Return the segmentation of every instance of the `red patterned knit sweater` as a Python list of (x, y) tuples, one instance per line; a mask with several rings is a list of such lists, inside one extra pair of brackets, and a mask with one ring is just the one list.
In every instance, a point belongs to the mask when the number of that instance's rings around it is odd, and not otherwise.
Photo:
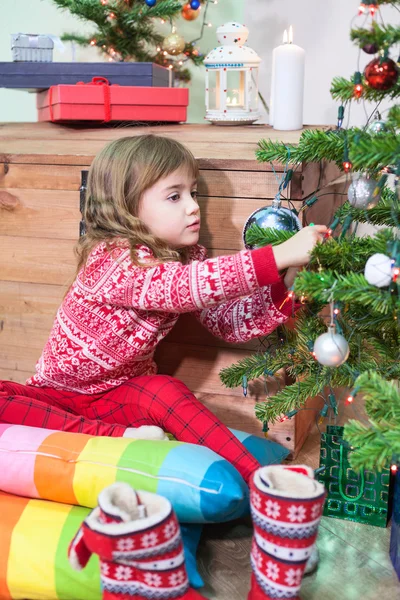
[(184, 265), (178, 262), (161, 263), (155, 266), (146, 266), (146, 262), (154, 258), (151, 250), (144, 246), (138, 247), (138, 255), (143, 266), (136, 266), (131, 262), (129, 247), (125, 241), (112, 244), (111, 253), (103, 242), (91, 252), (85, 267), (81, 270), (58, 311), (48, 340), (36, 367), (36, 374), (27, 381), (28, 385), (57, 388), (89, 394), (99, 393), (119, 385), (134, 377), (158, 372), (153, 357), (157, 345), (169, 332), (177, 321), (180, 313), (193, 312), (203, 325), (215, 335), (229, 342), (243, 342), (269, 333), (280, 324), (286, 321), (292, 309), (290, 301), (286, 301), (287, 291), (279, 276), (271, 247), (243, 251), (230, 255), (207, 259), (205, 247), (198, 245), (192, 247), (188, 264)]

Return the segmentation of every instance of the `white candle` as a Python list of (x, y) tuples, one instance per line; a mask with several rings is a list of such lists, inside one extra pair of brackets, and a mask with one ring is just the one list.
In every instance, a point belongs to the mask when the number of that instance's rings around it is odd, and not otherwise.
[(271, 90), (270, 124), (277, 130), (297, 130), (303, 128), (303, 108), (304, 86), (305, 51), (300, 47), (293, 44), (293, 36), (292, 27), (289, 28), (289, 37), (286, 30), (284, 34), (283, 44), (274, 49), (273, 54), (273, 65), (272, 72), (273, 76)]
[(275, 83), (275, 73), (276, 53), (277, 49), (276, 47), (273, 51), (272, 56), (272, 65), (271, 88), (270, 102), (269, 111), (269, 123), (272, 127), (273, 126), (274, 120), (274, 105)]

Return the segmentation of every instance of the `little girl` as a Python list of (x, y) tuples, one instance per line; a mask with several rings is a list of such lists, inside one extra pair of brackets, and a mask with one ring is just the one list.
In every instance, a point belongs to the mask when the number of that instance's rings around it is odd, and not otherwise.
[[(163, 440), (165, 431), (174, 435), (178, 440), (207, 446), (232, 463), (247, 481), (259, 465), (227, 428), (201, 403), (183, 383), (170, 376), (158, 375), (153, 357), (157, 344), (169, 333), (181, 313), (191, 312), (214, 334), (230, 342), (243, 342), (269, 333), (289, 317), (292, 302), (285, 302), (287, 287), (292, 285), (295, 269), (308, 263), (310, 251), (326, 230), (324, 226), (307, 227), (280, 246), (241, 251), (232, 255), (206, 259), (206, 249), (199, 245), (200, 213), (197, 198), (198, 165), (190, 151), (173, 139), (149, 135), (118, 139), (106, 146), (94, 160), (89, 173), (85, 213), (86, 234), (78, 242), (79, 261), (76, 278), (59, 308), (48, 340), (36, 367), (36, 374), (23, 385), (5, 381), (0, 383), (0, 422), (19, 424), (95, 435), (138, 437), (143, 436), (142, 426), (156, 426), (144, 433)], [(278, 273), (286, 269), (285, 282)]]

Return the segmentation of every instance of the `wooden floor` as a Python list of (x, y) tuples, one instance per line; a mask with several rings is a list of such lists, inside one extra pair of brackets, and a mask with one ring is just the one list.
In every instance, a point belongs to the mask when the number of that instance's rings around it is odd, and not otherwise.
[[(400, 584), (391, 565), (388, 552), (389, 548), (390, 528), (385, 529), (324, 517), (321, 522), (317, 544), (322, 559), (316, 573), (305, 578), (301, 590), (301, 600), (400, 600)], [(250, 576), (249, 555), (252, 534), (251, 521), (242, 520), (222, 525), (211, 525), (205, 527), (198, 553), (198, 561), (201, 574), (206, 583), (205, 587), (200, 590), (207, 598), (218, 600), (246, 600), (249, 587)], [(308, 464), (314, 468), (318, 467), (320, 436), (316, 430), (309, 437), (296, 462)]]

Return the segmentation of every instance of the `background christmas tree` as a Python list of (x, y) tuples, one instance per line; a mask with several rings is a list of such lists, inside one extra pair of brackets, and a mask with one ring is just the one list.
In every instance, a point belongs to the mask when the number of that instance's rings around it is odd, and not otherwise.
[[(221, 380), (228, 387), (243, 385), (244, 392), (250, 379), (277, 375), (284, 368), (293, 381), (275, 395), (256, 405), (256, 415), (264, 424), (264, 431), (275, 421), (293, 417), (311, 396), (322, 395), (325, 402), (320, 414), (321, 419), (338, 416), (343, 399), (338, 388), (348, 388), (345, 401), (355, 406), (361, 394), (365, 393), (368, 421), (350, 421), (345, 428), (345, 436), (357, 449), (350, 454), (353, 467), (379, 468), (389, 461), (396, 463), (400, 456), (400, 397), (395, 382), (400, 376), (399, 320), (400, 316), (399, 276), (400, 270), (400, 185), (394, 186), (400, 173), (400, 106), (394, 104), (400, 93), (397, 59), (400, 28), (383, 22), (381, 7), (387, 3), (400, 9), (400, 1), (377, 0), (360, 4), (358, 14), (363, 26), (351, 29), (351, 38), (362, 52), (373, 55), (363, 74), (358, 70), (348, 79), (338, 77), (332, 81), (331, 96), (340, 102), (337, 128), (329, 130), (305, 130), (297, 146), (261, 140), (256, 156), (260, 162), (278, 161), (291, 166), (281, 186), (283, 191), (297, 165), (303, 162), (333, 161), (347, 174), (344, 201), (329, 225), (331, 234), (314, 248), (308, 268), (299, 273), (294, 283), (294, 293), (303, 305), (297, 314), (294, 328), (284, 325), (268, 337), (269, 349), (255, 354), (222, 371)], [(246, 243), (251, 247), (282, 243), (294, 234), (291, 230), (263, 229), (254, 223), (247, 231)], [(370, 116), (364, 128), (343, 128), (343, 119), (349, 114), (351, 102), (369, 102)], [(388, 226), (374, 235), (361, 237), (357, 235), (360, 222)], [(385, 97), (393, 101), (384, 119), (372, 117)], [(317, 191), (303, 202), (305, 210), (320, 199)]]
[[(52, 0), (59, 8), (67, 10), (82, 20), (93, 23), (93, 31), (89, 36), (67, 33), (62, 36), (62, 40), (75, 42), (80, 45), (96, 47), (112, 61), (153, 62), (171, 69), (174, 73), (177, 80), (190, 81), (190, 73), (187, 67), (188, 60), (197, 65), (203, 64), (204, 57), (196, 46), (196, 42), (201, 39), (206, 22), (209, 4), (213, 4), (216, 0), (123, 0)], [(199, 18), (199, 37), (187, 43), (175, 29), (175, 25), (180, 17), (190, 21)], [(158, 23), (171, 22), (171, 33), (166, 36), (159, 31)]]

